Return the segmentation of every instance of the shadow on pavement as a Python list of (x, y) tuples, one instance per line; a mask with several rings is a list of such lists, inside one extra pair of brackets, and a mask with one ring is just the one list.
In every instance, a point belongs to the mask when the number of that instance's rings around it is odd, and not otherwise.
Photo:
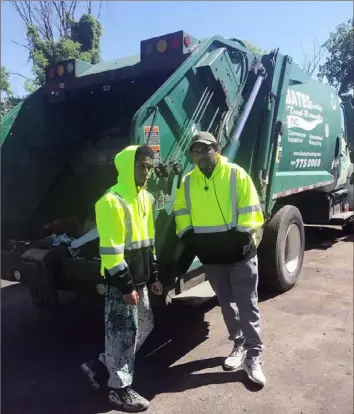
[[(103, 316), (103, 301), (88, 295), (78, 299), (69, 294), (64, 298), (65, 304), (59, 313), (48, 315), (38, 323), (34, 323), (34, 314), (29, 294), (24, 286), (17, 284), (2, 288), (2, 355), (1, 412), (8, 414), (37, 414), (58, 413), (75, 414), (79, 413), (92, 414), (109, 412), (111, 409), (103, 395), (94, 393), (89, 387), (80, 369), (80, 364), (85, 361), (97, 357), (104, 345)], [(197, 366), (191, 364), (176, 368), (168, 368), (174, 363), (208, 338), (209, 326), (205, 319), (205, 314), (216, 304), (212, 300), (197, 309), (176, 306), (160, 309), (156, 312), (156, 328), (138, 355), (136, 377), (138, 387), (146, 394), (153, 395), (163, 392), (174, 392), (169, 387), (175, 387), (176, 391), (183, 386), (196, 387), (209, 380), (206, 375), (186, 381), (193, 370), (202, 364), (206, 366), (220, 365), (220, 361), (210, 360), (196, 362)], [(224, 381), (220, 373), (218, 378), (209, 378), (211, 382)]]
[[(103, 318), (103, 301), (88, 295), (77, 298), (71, 294), (64, 294), (65, 305), (59, 313), (46, 316), (39, 324), (34, 323), (34, 314), (29, 293), (25, 287), (19, 284), (2, 287), (1, 308), (2, 341), (1, 358), (2, 380), (1, 384), (2, 412), (9, 414), (63, 414), (75, 414), (79, 413), (92, 414), (109, 412), (111, 408), (103, 397), (92, 392), (80, 371), (80, 363), (96, 357), (103, 348), (104, 343)], [(232, 382), (242, 382), (246, 388), (252, 391), (258, 391), (259, 387), (253, 386), (243, 371), (233, 372), (220, 372), (197, 373), (201, 370), (221, 367), (223, 358), (208, 358), (175, 366), (173, 364), (196, 347), (208, 339), (209, 327), (204, 315), (218, 303), (214, 298), (198, 308), (185, 307), (177, 305), (161, 309), (156, 312), (156, 328), (137, 356), (136, 383), (137, 390), (150, 399), (161, 393), (181, 392), (210, 384), (218, 384)], [(328, 248), (338, 241), (353, 241), (353, 236), (345, 236), (342, 231), (335, 228), (306, 227), (306, 250)], [(272, 297), (260, 292), (260, 301), (266, 300)]]
[[(160, 365), (158, 360), (146, 362), (139, 366), (140, 371), (145, 366), (145, 381), (143, 378), (143, 373), (137, 377), (136, 388), (145, 396), (151, 400), (158, 394), (165, 393), (179, 393), (184, 391), (214, 384), (241, 383), (251, 392), (257, 392), (262, 388), (254, 384), (249, 380), (245, 372), (241, 370), (234, 372), (229, 372), (197, 373), (197, 372), (205, 369), (220, 368), (224, 360), (222, 356), (194, 361), (168, 368)], [(146, 381), (146, 374), (154, 372), (154, 381)]]
[[(166, 315), (157, 321), (157, 327), (158, 335), (152, 335), (144, 345), (138, 355), (135, 386), (137, 390), (150, 399), (161, 393), (177, 393), (213, 384), (219, 384), (241, 382), (251, 391), (259, 391), (259, 387), (251, 383), (244, 371), (230, 372), (223, 372), (221, 368), (225, 356), (210, 358), (205, 354), (206, 359), (197, 360), (174, 366), (173, 364), (207, 339), (209, 331), (208, 323), (204, 321), (205, 313), (212, 309), (218, 303), (214, 297), (199, 308), (186, 308), (182, 306), (173, 310), (174, 316), (165, 319)], [(220, 368), (219, 372), (197, 373), (201, 370)], [(160, 342), (165, 345), (156, 348)], [(153, 376), (154, 381), (148, 380)], [(168, 320), (174, 323), (169, 325)], [(226, 327), (225, 329), (225, 341), (226, 339)], [(184, 323), (187, 319), (188, 325)]]
[(306, 251), (313, 250), (313, 249), (320, 250), (326, 250), (330, 248), (335, 244), (339, 242), (354, 242), (354, 235), (345, 234), (341, 228), (328, 227), (306, 226), (305, 229)]
[[(2, 288), (2, 412), (9, 414), (58, 414), (75, 414), (79, 413), (92, 414), (109, 412), (112, 408), (108, 404), (104, 395), (95, 393), (89, 387), (80, 370), (80, 363), (96, 357), (103, 348), (103, 301), (88, 295), (77, 299), (69, 294), (65, 299), (65, 305), (59, 313), (49, 315), (38, 323), (34, 323), (31, 301), (25, 287), (20, 284)], [(247, 388), (255, 391), (244, 372), (220, 372), (195, 374), (196, 371), (222, 366), (223, 357), (204, 359), (172, 367), (173, 364), (196, 347), (208, 339), (209, 331), (209, 323), (205, 321), (205, 314), (215, 306), (217, 300), (213, 299), (197, 308), (175, 305), (157, 310), (155, 316), (155, 329), (137, 355), (136, 372), (136, 387), (145, 397), (152, 398), (157, 394), (179, 392), (210, 384), (232, 382), (243, 382)]]
[(1, 412), (11, 414), (74, 413), (92, 414), (110, 411), (108, 406), (93, 395), (83, 378), (79, 366), (82, 361), (95, 355), (103, 345), (103, 312), (102, 301), (92, 300), (88, 298), (77, 300), (68, 296), (61, 312), (48, 315), (38, 323), (34, 323), (35, 317), (31, 302), (30, 296), (25, 287), (21, 285), (13, 285), (2, 288), (1, 315), (2, 340), (1, 347), (1, 371), (2, 376), (1, 387)]

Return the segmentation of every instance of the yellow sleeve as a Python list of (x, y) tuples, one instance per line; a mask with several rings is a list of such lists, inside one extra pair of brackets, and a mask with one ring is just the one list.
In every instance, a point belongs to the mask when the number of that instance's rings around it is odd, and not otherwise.
[(155, 199), (153, 195), (151, 193), (147, 192), (151, 205), (150, 213), (148, 217), (148, 236), (151, 242), (152, 250), (152, 251), (155, 256), (155, 218), (154, 209)]
[(176, 226), (176, 234), (180, 239), (188, 230), (192, 229), (191, 217), (187, 205), (185, 197), (185, 177), (184, 177), (181, 184), (180, 188), (176, 192), (176, 196), (174, 206), (174, 211)]
[(125, 218), (124, 210), (118, 198), (113, 194), (106, 194), (95, 204), (96, 221), (99, 238), (101, 262), (101, 273), (104, 277), (106, 269), (111, 276), (124, 273), (128, 270), (128, 265), (124, 259), (125, 237), (126, 237)]
[(242, 168), (238, 168), (237, 177), (237, 206), (238, 228), (245, 231), (252, 233), (264, 224), (264, 219), (257, 191), (251, 178)]

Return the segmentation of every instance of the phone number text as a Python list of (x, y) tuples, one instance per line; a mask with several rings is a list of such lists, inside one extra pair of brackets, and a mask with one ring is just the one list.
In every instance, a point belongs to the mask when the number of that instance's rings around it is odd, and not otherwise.
[(319, 167), (321, 163), (321, 159), (320, 158), (314, 159), (301, 158), (300, 159), (296, 159), (296, 160), (291, 162), (292, 166), (293, 164), (295, 168), (314, 168)]

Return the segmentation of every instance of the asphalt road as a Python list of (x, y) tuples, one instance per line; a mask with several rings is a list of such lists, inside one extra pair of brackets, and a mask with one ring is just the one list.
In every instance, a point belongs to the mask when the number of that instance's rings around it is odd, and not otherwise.
[[(217, 414), (239, 413), (264, 414), (353, 414), (353, 238), (346, 237), (338, 230), (330, 228), (320, 230), (309, 228), (307, 232), (307, 249), (303, 274), (297, 286), (285, 294), (270, 298), (262, 297), (260, 305), (263, 328), (265, 371), (269, 383), (261, 390), (250, 383), (243, 371), (231, 373), (222, 371), (221, 365), (231, 346), (229, 342), (219, 308), (213, 300), (199, 308), (177, 307), (158, 317), (156, 329), (138, 355), (135, 388), (153, 402), (148, 413), (159, 414), (196, 414), (210, 412)], [(36, 324), (29, 296), (23, 286), (2, 282), (1, 313), (2, 320), (1, 399), (3, 414), (87, 414), (110, 413), (110, 408), (103, 396), (94, 394), (83, 379), (79, 367), (80, 363), (94, 356), (101, 350), (103, 335), (101, 303), (87, 297), (77, 298), (65, 296), (65, 305), (60, 314), (48, 317)]]

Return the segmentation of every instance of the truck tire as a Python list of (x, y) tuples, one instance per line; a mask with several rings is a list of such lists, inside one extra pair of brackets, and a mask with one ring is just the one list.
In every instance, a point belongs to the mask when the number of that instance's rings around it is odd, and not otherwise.
[(303, 220), (300, 212), (295, 206), (287, 205), (280, 209), (265, 226), (263, 237), (259, 250), (260, 274), (260, 283), (269, 288), (281, 292), (287, 291), (293, 287), (297, 281), (301, 272), (304, 257), (305, 245), (305, 236)]

